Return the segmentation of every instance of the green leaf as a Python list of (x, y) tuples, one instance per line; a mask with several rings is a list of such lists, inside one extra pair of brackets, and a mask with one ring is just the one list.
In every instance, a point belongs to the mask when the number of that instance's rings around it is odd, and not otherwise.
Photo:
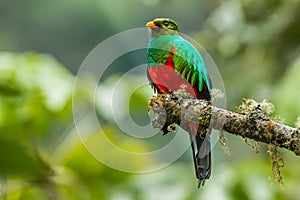
[(49, 168), (43, 163), (33, 155), (29, 153), (29, 152), (25, 147), (20, 145), (20, 144), (13, 141), (5, 140), (0, 140), (0, 174), (7, 176), (16, 176), (25, 178), (31, 180), (36, 180), (37, 178), (41, 178), (48, 173)]
[(7, 96), (19, 96), (21, 95), (21, 91), (19, 89), (12, 86), (4, 83), (0, 83), (0, 95)]

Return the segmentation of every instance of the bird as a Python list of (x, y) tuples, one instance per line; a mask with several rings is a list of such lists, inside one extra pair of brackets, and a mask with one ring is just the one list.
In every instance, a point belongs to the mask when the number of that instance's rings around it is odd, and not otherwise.
[[(177, 23), (173, 20), (169, 18), (156, 18), (146, 24), (146, 27), (150, 28), (151, 36), (146, 52), (147, 72), (147, 77), (150, 84), (156, 93), (163, 94), (178, 90), (184, 87), (185, 92), (190, 94), (193, 97), (199, 99), (211, 100), (210, 91), (212, 87), (212, 83), (203, 58), (197, 49), (188, 41), (182, 37)], [(191, 145), (196, 176), (198, 180), (198, 188), (204, 185), (205, 181), (210, 178), (211, 172), (211, 146), (210, 137), (211, 129), (205, 130), (207, 134), (204, 136), (199, 132), (203, 131), (203, 127), (194, 122), (187, 122), (185, 130), (188, 130), (189, 137), (191, 141)]]

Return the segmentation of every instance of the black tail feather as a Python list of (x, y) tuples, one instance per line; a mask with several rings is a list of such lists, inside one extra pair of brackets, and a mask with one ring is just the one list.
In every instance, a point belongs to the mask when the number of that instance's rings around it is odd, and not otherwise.
[(191, 146), (192, 146), (194, 164), (195, 168), (196, 176), (198, 180), (198, 189), (200, 186), (204, 186), (206, 180), (209, 179), (211, 172), (211, 148), (210, 137), (208, 134), (206, 137), (202, 137), (198, 135), (195, 136), (193, 133), (190, 133)]

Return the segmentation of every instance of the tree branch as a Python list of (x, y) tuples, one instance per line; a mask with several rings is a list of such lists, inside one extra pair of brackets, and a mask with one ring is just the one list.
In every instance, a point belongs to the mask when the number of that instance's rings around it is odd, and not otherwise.
[(294, 152), (298, 156), (300, 156), (300, 130), (276, 122), (269, 117), (269, 111), (265, 110), (262, 103), (257, 103), (252, 100), (240, 107), (239, 113), (233, 112), (213, 106), (209, 101), (195, 99), (191, 98), (188, 94), (180, 92), (176, 92), (168, 94), (159, 94), (156, 96), (152, 97), (149, 103), (149, 109), (153, 110), (157, 115), (153, 120), (151, 125), (155, 128), (160, 128), (166, 134), (172, 132), (175, 123), (179, 125), (184, 121), (191, 121), (196, 122), (204, 128), (208, 128), (208, 127), (219, 130), (224, 130), (229, 133), (238, 135), (244, 138), (248, 138), (268, 144), (272, 144), (278, 147), (284, 148)]

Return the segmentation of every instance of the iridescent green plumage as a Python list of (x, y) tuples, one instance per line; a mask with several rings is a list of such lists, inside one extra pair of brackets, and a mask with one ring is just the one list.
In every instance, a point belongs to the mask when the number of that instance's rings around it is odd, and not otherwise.
[[(193, 96), (199, 99), (203, 99), (210, 100), (211, 81), (208, 73), (206, 69), (204, 61), (202, 57), (195, 47), (189, 42), (180, 36), (178, 26), (173, 20), (165, 18), (158, 18), (147, 24), (147, 27), (150, 27), (152, 36), (147, 49), (147, 65), (148, 63), (147, 74), (150, 82), (157, 92), (164, 93), (180, 89), (182, 85), (186, 85), (185, 90)], [(210, 139), (209, 135), (211, 130), (206, 130), (208, 136), (204, 137), (199, 134), (202, 129), (197, 123), (190, 122), (186, 122), (185, 126), (187, 127), (191, 139), (194, 162), (197, 177), (199, 180), (199, 185), (203, 185), (206, 179), (210, 178), (211, 166)]]
[[(183, 76), (192, 86), (196, 88), (201, 92), (205, 86), (207, 90), (211, 90), (211, 83), (209, 75), (206, 69), (204, 61), (202, 57), (195, 47), (191, 43), (184, 39), (179, 35), (179, 31), (177, 31), (175, 26), (175, 30), (168, 30), (172, 32), (164, 32), (166, 30), (163, 28), (156, 28), (159, 30), (154, 30), (154, 35), (151, 39), (148, 46), (147, 53), (147, 63), (149, 64), (154, 63), (162, 65), (166, 63), (167, 59), (171, 57), (171, 49), (175, 47), (173, 62), (175, 71)], [(161, 21), (163, 27), (164, 20), (171, 20), (169, 19), (165, 19), (157, 19), (154, 21)], [(207, 99), (208, 97), (207, 95), (201, 98)], [(164, 33), (159, 34), (160, 30)], [(167, 23), (172, 23), (172, 19), (171, 21)]]

